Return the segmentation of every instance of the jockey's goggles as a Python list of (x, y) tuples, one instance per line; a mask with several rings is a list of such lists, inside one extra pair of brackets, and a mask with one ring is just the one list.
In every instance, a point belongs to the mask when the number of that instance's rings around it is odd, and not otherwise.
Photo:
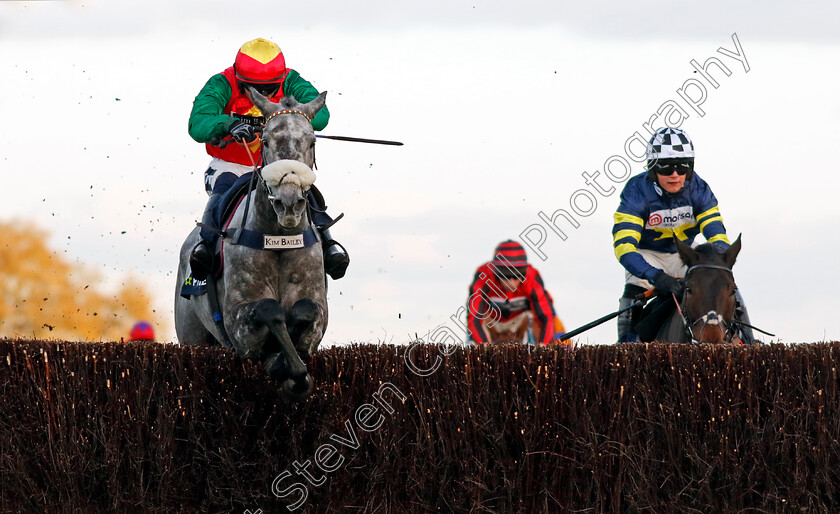
[(678, 163), (660, 163), (658, 162), (652, 166), (652, 170), (658, 175), (669, 176), (676, 172), (679, 176), (683, 176), (692, 170), (692, 165), (686, 162)]
[(516, 271), (513, 271), (506, 269), (503, 270), (499, 270), (499, 274), (500, 278), (507, 280), (522, 280), (525, 275), (526, 269), (516, 269)]
[(279, 89), (281, 84), (279, 83), (268, 83), (262, 84), (240, 81), (241, 85), (251, 87), (265, 97), (269, 98), (275, 95)]

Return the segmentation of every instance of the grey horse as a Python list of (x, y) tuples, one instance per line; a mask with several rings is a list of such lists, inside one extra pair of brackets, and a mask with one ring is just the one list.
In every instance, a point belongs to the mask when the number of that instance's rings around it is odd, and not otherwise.
[[(326, 91), (309, 103), (301, 104), (289, 96), (274, 104), (251, 89), (247, 94), (267, 119), (262, 133), (263, 167), (253, 191), (235, 210), (223, 246), (224, 268), (216, 280), (222, 322), (215, 321), (207, 294), (184, 299), (179, 293), (190, 272), (189, 262), (190, 252), (199, 240), (199, 228), (194, 228), (181, 247), (175, 298), (175, 321), (177, 337), (183, 345), (218, 345), (226, 341), (219, 325), (223, 326), (236, 353), (242, 357), (263, 362), (269, 375), (282, 381), (282, 391), (295, 401), (305, 398), (312, 391), (312, 382), (304, 362), (316, 351), (326, 329), (328, 313), (321, 237), (310, 220), (306, 195), (315, 178), (313, 170), (315, 137), (310, 121), (325, 104)], [(267, 247), (291, 245), (292, 249), (257, 249), (239, 244), (231, 244), (230, 235), (239, 227), (265, 236), (258, 239)], [(301, 234), (308, 236), (309, 245), (303, 246)], [(243, 222), (246, 204), (248, 212), (244, 227)]]

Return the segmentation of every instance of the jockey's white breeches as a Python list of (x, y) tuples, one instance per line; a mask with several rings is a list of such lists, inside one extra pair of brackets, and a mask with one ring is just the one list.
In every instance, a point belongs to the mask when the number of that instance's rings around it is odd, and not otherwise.
[[(684, 277), (687, 270), (687, 266), (682, 261), (678, 253), (672, 253), (658, 252), (639, 248), (638, 252), (643, 256), (644, 260), (654, 267), (662, 270), (667, 274), (673, 277)], [(625, 271), (625, 283), (636, 285), (648, 290), (654, 287), (648, 280), (637, 277)]]
[(222, 160), (223, 159), (213, 157), (204, 175), (205, 188), (209, 196), (213, 190), (218, 177), (225, 173), (232, 173), (238, 177), (254, 170), (253, 166), (246, 166)]

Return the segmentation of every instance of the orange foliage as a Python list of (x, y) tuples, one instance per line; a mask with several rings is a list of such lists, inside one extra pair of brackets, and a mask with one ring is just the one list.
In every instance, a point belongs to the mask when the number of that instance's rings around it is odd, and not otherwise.
[(122, 281), (124, 285), (115, 294), (102, 291), (102, 275), (79, 264), (70, 263), (46, 246), (48, 236), (44, 231), (30, 224), (15, 222), (0, 222), (0, 231), (3, 235), (0, 245), (0, 336), (93, 341), (117, 341), (127, 337), (134, 321), (145, 320), (157, 326), (153, 317), (149, 294), (131, 276)]

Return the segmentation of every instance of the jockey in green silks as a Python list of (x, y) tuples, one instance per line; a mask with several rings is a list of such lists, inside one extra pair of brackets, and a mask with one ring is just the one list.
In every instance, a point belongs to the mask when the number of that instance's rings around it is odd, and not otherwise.
[[(285, 96), (291, 96), (301, 103), (306, 103), (319, 96), (319, 91), (296, 71), (287, 67), (281, 49), (273, 42), (259, 38), (244, 44), (237, 53), (234, 65), (210, 78), (195, 98), (189, 120), (189, 134), (195, 141), (206, 144), (206, 151), (213, 158), (204, 174), (205, 189), (210, 196), (201, 223), (218, 229), (214, 214), (222, 196), (240, 176), (254, 170), (254, 164), (261, 165), (261, 143), (257, 135), (266, 119), (244, 92), (248, 85), (275, 103)], [(307, 199), (319, 215), (315, 222), (321, 232), (324, 249), (325, 272), (336, 280), (344, 276), (350, 259), (343, 247), (332, 238), (328, 228), (332, 221), (325, 213), (325, 202), (320, 192), (313, 186)], [(202, 228), (200, 232), (201, 240), (193, 250), (189, 260), (193, 277), (201, 281), (214, 270), (214, 247), (216, 232)], [(325, 105), (311, 121), (314, 130), (321, 130), (327, 126), (330, 114)], [(233, 138), (238, 144), (231, 142), (223, 147), (216, 145), (225, 138)]]

